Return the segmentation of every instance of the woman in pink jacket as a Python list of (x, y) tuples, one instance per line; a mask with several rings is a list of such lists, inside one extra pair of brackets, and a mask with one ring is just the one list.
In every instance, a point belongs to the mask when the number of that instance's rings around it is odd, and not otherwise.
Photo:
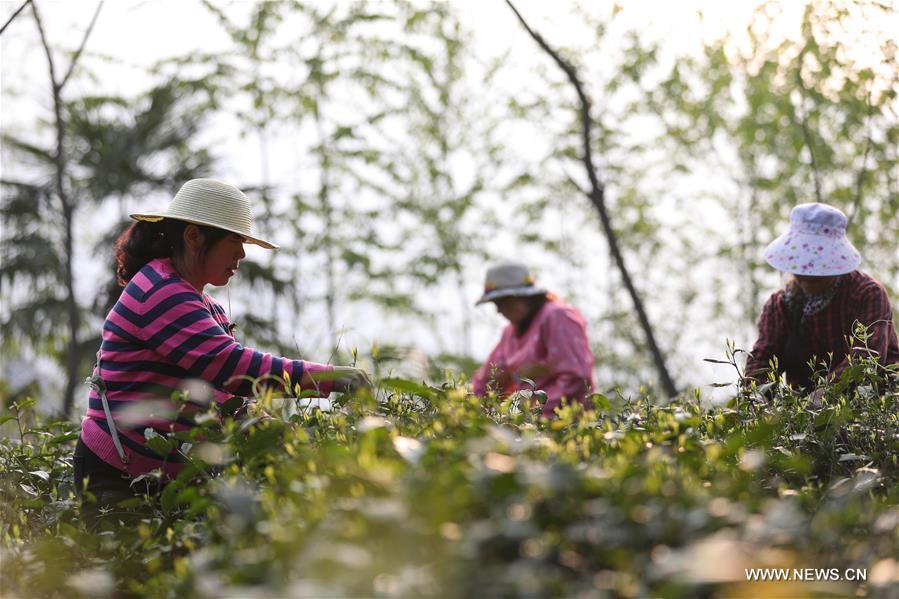
[(492, 266), (487, 273), (484, 293), (477, 303), (494, 302), (498, 312), (510, 321), (484, 365), (473, 376), (473, 390), (476, 395), (484, 397), (490, 390), (504, 396), (520, 390), (534, 389), (545, 392), (546, 398), (542, 411), (545, 418), (554, 418), (556, 409), (570, 401), (580, 402), (584, 407), (592, 407), (587, 396), (594, 391), (593, 369), (594, 359), (586, 336), (586, 323), (582, 315), (574, 308), (564, 303), (545, 289), (535, 286), (533, 277), (525, 265), (513, 261)]

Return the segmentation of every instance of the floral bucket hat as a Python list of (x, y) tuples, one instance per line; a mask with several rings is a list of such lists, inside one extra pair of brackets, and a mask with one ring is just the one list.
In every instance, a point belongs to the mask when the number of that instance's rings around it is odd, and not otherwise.
[(547, 290), (534, 284), (535, 279), (526, 265), (516, 262), (508, 262), (491, 266), (487, 272), (484, 288), (484, 293), (476, 303), (476, 305), (506, 297), (523, 297), (546, 294)]
[(815, 276), (832, 276), (844, 274), (854, 271), (861, 264), (861, 255), (846, 237), (847, 217), (843, 212), (831, 206), (820, 203), (807, 203), (796, 206), (791, 213), (789, 231), (771, 242), (765, 252), (764, 257), (769, 264), (778, 270), (798, 275)]
[(277, 245), (253, 235), (253, 220), (250, 202), (246, 195), (235, 186), (211, 179), (193, 179), (186, 182), (174, 197), (165, 211), (135, 214), (130, 214), (131, 218), (140, 221), (156, 222), (166, 218), (178, 220), (200, 225), (210, 226), (232, 232), (244, 237), (245, 241), (269, 249), (278, 249)]

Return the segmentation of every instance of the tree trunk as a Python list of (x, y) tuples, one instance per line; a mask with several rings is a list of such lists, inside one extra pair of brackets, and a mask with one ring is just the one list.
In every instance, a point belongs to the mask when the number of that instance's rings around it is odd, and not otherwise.
[(64, 144), (64, 120), (59, 86), (54, 82), (53, 91), (57, 144), (55, 160), (56, 164), (56, 180), (57, 192), (61, 205), (63, 220), (63, 235), (64, 281), (69, 333), (66, 363), (66, 384), (63, 398), (62, 415), (67, 418), (70, 416), (74, 402), (74, 393), (78, 382), (80, 314), (74, 289), (73, 256), (74, 245), (73, 234), (74, 207), (65, 185), (66, 160)]
[(80, 361), (79, 349), (80, 311), (75, 295), (74, 282), (74, 251), (73, 224), (75, 213), (75, 201), (66, 188), (65, 122), (62, 107), (62, 91), (72, 74), (95, 24), (103, 4), (102, 0), (98, 5), (68, 68), (62, 79), (58, 79), (54, 61), (36, 3), (31, 2), (31, 7), (47, 59), (53, 99), (56, 135), (55, 171), (56, 189), (59, 198), (63, 224), (63, 255), (64, 263), (63, 284), (65, 288), (68, 319), (68, 346), (66, 360), (66, 383), (63, 399), (62, 411), (63, 417), (69, 417), (74, 403), (74, 396), (79, 377), (78, 368)]
[(74, 207), (65, 185), (66, 160), (64, 144), (64, 118), (62, 114), (62, 104), (59, 86), (53, 81), (53, 93), (56, 134), (55, 177), (58, 197), (60, 201), (63, 220), (63, 235), (64, 283), (68, 321), (68, 345), (66, 361), (66, 383), (63, 398), (62, 414), (66, 418), (70, 416), (74, 402), (75, 389), (78, 382), (80, 313), (75, 295), (73, 268), (74, 255), (73, 229)]
[(79, 352), (80, 344), (79, 334), (80, 326), (80, 311), (75, 297), (73, 267), (73, 211), (70, 206), (64, 215), (65, 233), (65, 275), (66, 301), (69, 318), (69, 339), (67, 355), (66, 386), (63, 398), (63, 414), (67, 419), (71, 414), (74, 403), (75, 390), (79, 383), (80, 378), (78, 368), (81, 361)]
[(584, 154), (582, 159), (591, 185), (590, 190), (585, 192), (599, 214), (603, 230), (609, 244), (610, 251), (633, 303), (640, 323), (645, 335), (661, 384), (668, 396), (673, 397), (677, 394), (677, 389), (668, 371), (662, 354), (657, 343), (642, 301), (633, 283), (625, 262), (605, 204), (604, 187), (598, 180), (592, 159), (590, 102), (585, 93), (575, 68), (550, 47), (540, 35), (533, 31), (511, 2), (506, 0), (507, 5), (511, 8), (524, 28), (543, 50), (548, 53), (564, 72), (576, 90), (580, 103), (583, 148)]
[(25, 0), (13, 14), (9, 18), (5, 24), (0, 28), (0, 35), (2, 35), (9, 26), (16, 18), (31, 2), (31, 0)]
[(321, 141), (320, 156), (320, 166), (321, 172), (319, 194), (319, 201), (324, 223), (323, 243), (325, 247), (325, 275), (326, 289), (325, 293), (326, 315), (329, 336), (334, 335), (338, 342), (340, 337), (337, 333), (336, 297), (337, 293), (336, 268), (336, 261), (332, 236), (334, 229), (334, 209), (331, 201), (329, 176), (330, 170), (330, 159), (325, 146), (326, 142), (321, 122), (318, 120), (319, 137)]

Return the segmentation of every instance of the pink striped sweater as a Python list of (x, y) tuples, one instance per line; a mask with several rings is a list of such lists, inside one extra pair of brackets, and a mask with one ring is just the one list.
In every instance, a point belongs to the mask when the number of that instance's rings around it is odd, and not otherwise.
[[(209, 408), (197, 401), (175, 402), (170, 397), (190, 379), (201, 379), (212, 387), (213, 400), (221, 404), (233, 396), (252, 395), (252, 379), (273, 375), (277, 380), (288, 374), (292, 385), (302, 382), (304, 387), (313, 384), (309, 375), (332, 369), (329, 365), (277, 357), (242, 346), (230, 335), (229, 322), (222, 307), (206, 294), (201, 294), (177, 273), (168, 259), (155, 259), (143, 267), (131, 280), (106, 318), (102, 333), (100, 373), (107, 390), (107, 398), (128, 463), (123, 463), (114, 445), (99, 394), (91, 390), (87, 412), (82, 422), (82, 438), (87, 447), (107, 463), (134, 476), (159, 468), (169, 477), (174, 477), (184, 464), (184, 457), (177, 452), (161, 457), (146, 446), (144, 432), (149, 427), (161, 434), (190, 430), (193, 426), (191, 414)], [(322, 381), (317, 384), (319, 395), (326, 396), (331, 392), (331, 382)]]

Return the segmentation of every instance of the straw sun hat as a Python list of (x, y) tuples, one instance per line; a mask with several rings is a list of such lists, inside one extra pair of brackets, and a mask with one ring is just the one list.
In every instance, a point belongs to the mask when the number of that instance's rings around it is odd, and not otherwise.
[(534, 284), (535, 279), (526, 265), (516, 262), (507, 262), (492, 266), (488, 269), (485, 281), (484, 292), (480, 299), (476, 302), (476, 305), (506, 297), (525, 297), (546, 294), (547, 290)]
[(781, 271), (800, 275), (815, 276), (832, 276), (845, 274), (854, 271), (861, 263), (860, 254), (846, 237), (847, 217), (843, 212), (831, 206), (820, 203), (807, 203), (796, 206), (791, 213), (789, 230), (769, 244), (765, 252), (765, 259), (772, 266)]
[(279, 247), (275, 244), (253, 236), (253, 219), (249, 200), (245, 194), (232, 185), (210, 179), (193, 179), (186, 182), (176, 194), (165, 211), (134, 214), (130, 214), (131, 218), (140, 221), (156, 222), (165, 218), (214, 227), (235, 233), (245, 238), (246, 242), (258, 245), (268, 249), (275, 249)]

